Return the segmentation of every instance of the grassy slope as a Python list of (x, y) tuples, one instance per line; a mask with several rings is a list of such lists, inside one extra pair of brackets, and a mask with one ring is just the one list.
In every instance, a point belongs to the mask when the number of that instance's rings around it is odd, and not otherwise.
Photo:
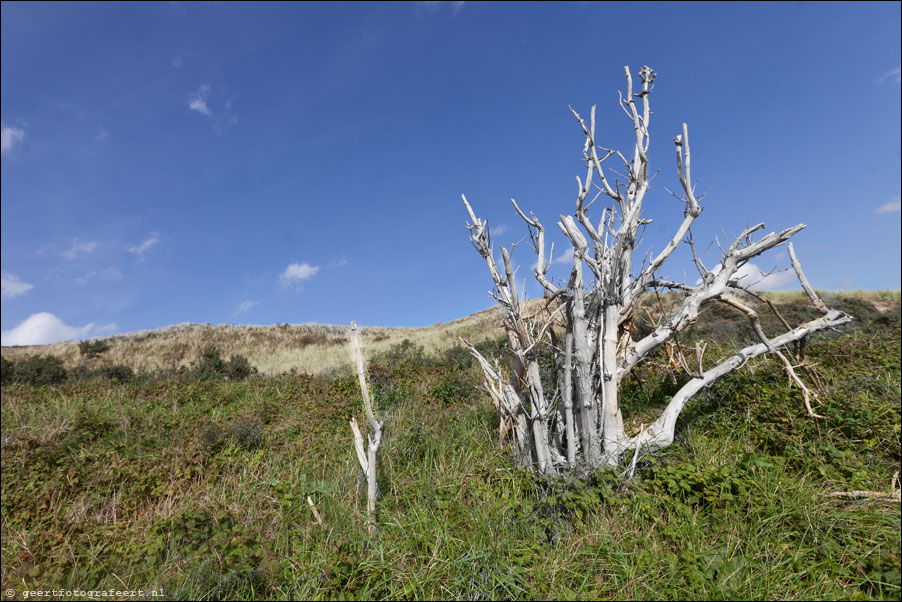
[[(264, 374), (276, 375), (293, 369), (310, 374), (334, 373), (352, 369), (347, 345), (349, 332), (348, 326), (313, 324), (284, 324), (273, 326), (241, 326), (198, 324), (184, 324), (151, 331), (143, 331), (102, 338), (113, 347), (100, 357), (87, 360), (80, 355), (77, 343), (69, 342), (38, 346), (2, 347), (2, 356), (15, 361), (50, 353), (63, 360), (67, 369), (82, 367), (91, 370), (119, 363), (141, 372), (170, 371), (189, 366), (199, 359), (205, 346), (216, 345), (225, 357), (235, 354), (247, 357), (252, 365)], [(372, 355), (381, 353), (407, 338), (433, 355), (454, 346), (462, 336), (476, 342), (501, 336), (503, 331), (494, 310), (486, 310), (458, 320), (421, 328), (395, 328), (363, 327), (362, 334), (366, 353)], [(857, 291), (838, 294), (845, 299), (865, 299), (883, 310), (899, 305), (900, 291)], [(780, 304), (804, 299), (802, 291), (767, 292), (768, 296)], [(826, 292), (825, 299), (835, 298), (837, 293)]]
[[(788, 389), (785, 375), (774, 362), (760, 361), (724, 380), (693, 402), (681, 420), (678, 442), (654, 460), (640, 462), (639, 478), (628, 484), (602, 473), (585, 489), (540, 481), (516, 468), (495, 444), (496, 419), (483, 396), (472, 392), (479, 372), (456, 352), (434, 362), (373, 364), (369, 372), (377, 403), (389, 414), (387, 442), (382, 457), (380, 524), (376, 538), (365, 537), (347, 416), (361, 413), (360, 392), (353, 376), (282, 375), (240, 382), (164, 380), (142, 384), (119, 384), (98, 380), (37, 388), (15, 383), (2, 385), (2, 588), (160, 589), (178, 598), (349, 598), (605, 598), (898, 599), (900, 595), (900, 517), (898, 503), (841, 501), (823, 496), (832, 491), (887, 489), (900, 460), (900, 329), (898, 304), (883, 316), (853, 296), (840, 300), (862, 319), (843, 336), (820, 337), (809, 348), (809, 359), (817, 367), (823, 422), (806, 418), (798, 391)], [(623, 387), (626, 418), (650, 416), (672, 390), (664, 372), (652, 366)], [(727, 342), (744, 338), (743, 329), (725, 329), (723, 317), (713, 311), (698, 325), (701, 332)], [(309, 495), (327, 524), (317, 526), (306, 500)], [(806, 311), (788, 302), (783, 312), (802, 315)]]
[[(264, 374), (279, 374), (294, 369), (311, 374), (322, 374), (350, 369), (351, 361), (348, 346), (349, 326), (313, 324), (262, 326), (241, 326), (198, 324), (184, 324), (151, 331), (144, 331), (103, 338), (111, 344), (111, 350), (93, 360), (86, 360), (81, 356), (77, 342), (68, 342), (39, 346), (2, 347), (2, 356), (14, 361), (49, 353), (61, 358), (68, 369), (84, 366), (91, 370), (114, 364), (126, 365), (137, 371), (173, 370), (188, 366), (199, 359), (205, 346), (215, 344), (225, 357), (235, 354), (246, 356), (252, 365)], [(503, 333), (491, 309), (455, 321), (422, 328), (391, 328), (365, 327), (361, 329), (366, 352), (371, 354), (383, 352), (404, 339), (408, 339), (431, 353), (453, 346), (461, 336), (477, 341)]]

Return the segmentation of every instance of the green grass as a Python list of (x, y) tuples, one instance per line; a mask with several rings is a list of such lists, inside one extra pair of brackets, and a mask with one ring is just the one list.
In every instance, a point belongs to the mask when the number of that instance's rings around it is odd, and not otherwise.
[[(374, 398), (388, 413), (386, 440), (381, 455), (377, 535), (365, 533), (365, 500), (355, 495), (357, 476), (348, 416), (364, 423), (358, 386), (353, 375), (332, 377), (291, 374), (240, 381), (169, 379), (136, 384), (97, 379), (38, 387), (4, 382), (2, 390), (2, 588), (15, 590), (80, 589), (160, 589), (177, 599), (413, 598), (496, 599), (900, 599), (900, 512), (898, 503), (838, 500), (824, 494), (855, 489), (887, 490), (900, 461), (900, 331), (898, 310), (890, 314), (869, 314), (844, 334), (821, 337), (809, 345), (825, 421), (808, 419), (798, 393), (775, 362), (758, 362), (700, 395), (683, 413), (676, 443), (653, 458), (642, 458), (632, 482), (602, 471), (581, 484), (543, 480), (515, 466), (497, 441), (497, 419), (487, 399), (460, 385), (479, 383), (478, 370), (458, 354), (387, 356), (369, 369)], [(669, 393), (654, 367), (624, 388), (624, 407), (636, 416), (652, 415)], [(721, 317), (710, 312), (699, 326), (727, 342), (742, 331), (718, 331)], [(319, 527), (306, 500), (309, 495), (326, 524)]]

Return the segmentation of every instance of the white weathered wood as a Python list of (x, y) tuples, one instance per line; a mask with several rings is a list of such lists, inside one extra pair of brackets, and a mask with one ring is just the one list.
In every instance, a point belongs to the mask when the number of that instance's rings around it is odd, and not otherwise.
[(375, 503), (379, 496), (377, 481), (377, 453), (381, 443), (384, 423), (376, 418), (366, 382), (362, 350), (360, 345), (356, 322), (351, 322), (351, 336), (358, 377), (368, 421), (369, 431), (367, 438), (367, 450), (364, 454), (363, 436), (354, 417), (349, 420), (354, 436), (355, 448), (359, 463), (367, 484), (367, 507), (368, 529), (372, 534), (375, 530)]
[(364, 439), (355, 418), (351, 416), (350, 424), (354, 438), (355, 449), (360, 467), (363, 475), (367, 475), (369, 471), (368, 468), (368, 462), (365, 450), (364, 449)]
[(793, 244), (790, 242), (788, 245), (788, 250), (791, 260), (792, 265), (803, 288), (814, 306), (821, 311), (825, 313), (829, 310), (817, 294), (809, 282), (802, 269), (801, 264), (796, 255)]

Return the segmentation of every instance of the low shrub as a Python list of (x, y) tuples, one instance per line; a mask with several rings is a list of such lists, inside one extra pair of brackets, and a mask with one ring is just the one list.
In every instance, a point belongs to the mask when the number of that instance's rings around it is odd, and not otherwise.
[(81, 354), (88, 359), (97, 357), (110, 349), (110, 344), (106, 340), (100, 339), (95, 340), (87, 340), (79, 342), (79, 349)]
[(2, 378), (4, 382), (10, 380), (22, 382), (36, 386), (61, 383), (67, 380), (68, 375), (62, 360), (52, 355), (46, 355), (30, 358), (17, 363), (4, 359)]
[(119, 364), (114, 365), (102, 368), (96, 372), (97, 375), (110, 380), (114, 380), (120, 382), (132, 382), (135, 378), (135, 373), (133, 369), (127, 366)]
[(441, 377), (432, 389), (431, 393), (434, 398), (440, 402), (448, 405), (469, 403), (474, 397), (476, 390), (473, 383), (460, 372), (455, 372)]
[(258, 371), (250, 365), (246, 357), (239, 355), (232, 355), (227, 362), (222, 358), (219, 350), (214, 345), (208, 345), (202, 352), (200, 360), (194, 363), (191, 367), (182, 373), (189, 378), (204, 381), (221, 379), (226, 378), (230, 380), (243, 380)]
[(15, 371), (15, 363), (5, 358), (0, 358), (0, 380), (4, 383), (11, 381), (14, 377)]
[(397, 367), (403, 365), (418, 367), (423, 367), (429, 365), (431, 361), (422, 345), (417, 345), (409, 339), (404, 340), (391, 346), (388, 350), (377, 356), (376, 362), (390, 368)]
[(243, 380), (256, 373), (256, 369), (252, 367), (246, 357), (239, 355), (232, 355), (224, 367), (224, 375), (231, 380)]

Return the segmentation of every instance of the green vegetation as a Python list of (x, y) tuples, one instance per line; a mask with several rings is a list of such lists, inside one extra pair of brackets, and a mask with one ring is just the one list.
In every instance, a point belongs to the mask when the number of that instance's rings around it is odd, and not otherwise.
[(3, 358), (2, 363), (2, 379), (4, 383), (11, 381), (17, 381), (36, 386), (62, 383), (67, 379), (68, 375), (62, 361), (53, 355), (45, 355), (32, 357), (17, 363)]
[(79, 342), (78, 346), (81, 354), (86, 358), (96, 358), (110, 349), (110, 344), (106, 340), (100, 339), (94, 340), (87, 340)]
[(190, 369), (182, 370), (181, 374), (186, 378), (200, 380), (212, 380), (226, 378), (230, 380), (242, 380), (257, 372), (245, 357), (238, 355), (232, 355), (227, 362), (222, 357), (216, 346), (209, 345), (203, 349), (200, 360), (192, 365)]
[[(62, 360), (52, 354), (30, 357), (18, 362), (2, 358), (2, 383), (20, 382), (36, 386), (52, 384), (60, 384), (67, 381), (104, 379), (122, 382), (148, 382), (179, 377), (189, 380), (242, 380), (258, 373), (245, 356), (233, 355), (226, 361), (215, 346), (208, 345), (203, 351), (199, 360), (189, 367), (174, 371), (158, 370), (152, 373), (138, 373), (129, 366), (121, 364), (104, 365), (92, 370), (83, 365), (67, 370)], [(80, 344), (86, 358), (95, 358), (110, 347), (106, 346), (100, 352), (98, 347), (92, 344), (84, 347)]]
[[(581, 483), (545, 480), (513, 465), (505, 449), (497, 446), (498, 420), (486, 396), (475, 390), (480, 373), (460, 347), (429, 354), (416, 342), (386, 344), (386, 354), (374, 354), (368, 373), (376, 405), (390, 415), (380, 460), (379, 532), (371, 539), (364, 528), (365, 498), (355, 496), (358, 471), (347, 418), (365, 421), (356, 377), (350, 373), (329, 377), (295, 373), (252, 378), (213, 348), (182, 373), (99, 378), (85, 373), (47, 387), (42, 375), (51, 373), (51, 358), (25, 369), (4, 359), (2, 397), (2, 589), (154, 589), (178, 599), (414, 598), (497, 599), (900, 599), (900, 511), (897, 502), (829, 499), (829, 491), (887, 490), (900, 462), (900, 323), (898, 304), (885, 313), (850, 295), (847, 310), (862, 318), (844, 333), (824, 335), (809, 342), (805, 355), (814, 369), (804, 376), (819, 389), (821, 422), (807, 417), (799, 392), (791, 388), (779, 363), (760, 360), (701, 394), (683, 413), (676, 443), (653, 458), (639, 457), (633, 481), (611, 472), (597, 472)], [(661, 407), (682, 377), (669, 372), (665, 355), (623, 386), (625, 414), (638, 423)], [(711, 308), (697, 325), (717, 355), (747, 335), (740, 320)], [(808, 311), (792, 298), (779, 305), (786, 318)], [(503, 352), (504, 342), (488, 340), (480, 347), (488, 354)], [(319, 526), (307, 502), (308, 495), (325, 523)]]

